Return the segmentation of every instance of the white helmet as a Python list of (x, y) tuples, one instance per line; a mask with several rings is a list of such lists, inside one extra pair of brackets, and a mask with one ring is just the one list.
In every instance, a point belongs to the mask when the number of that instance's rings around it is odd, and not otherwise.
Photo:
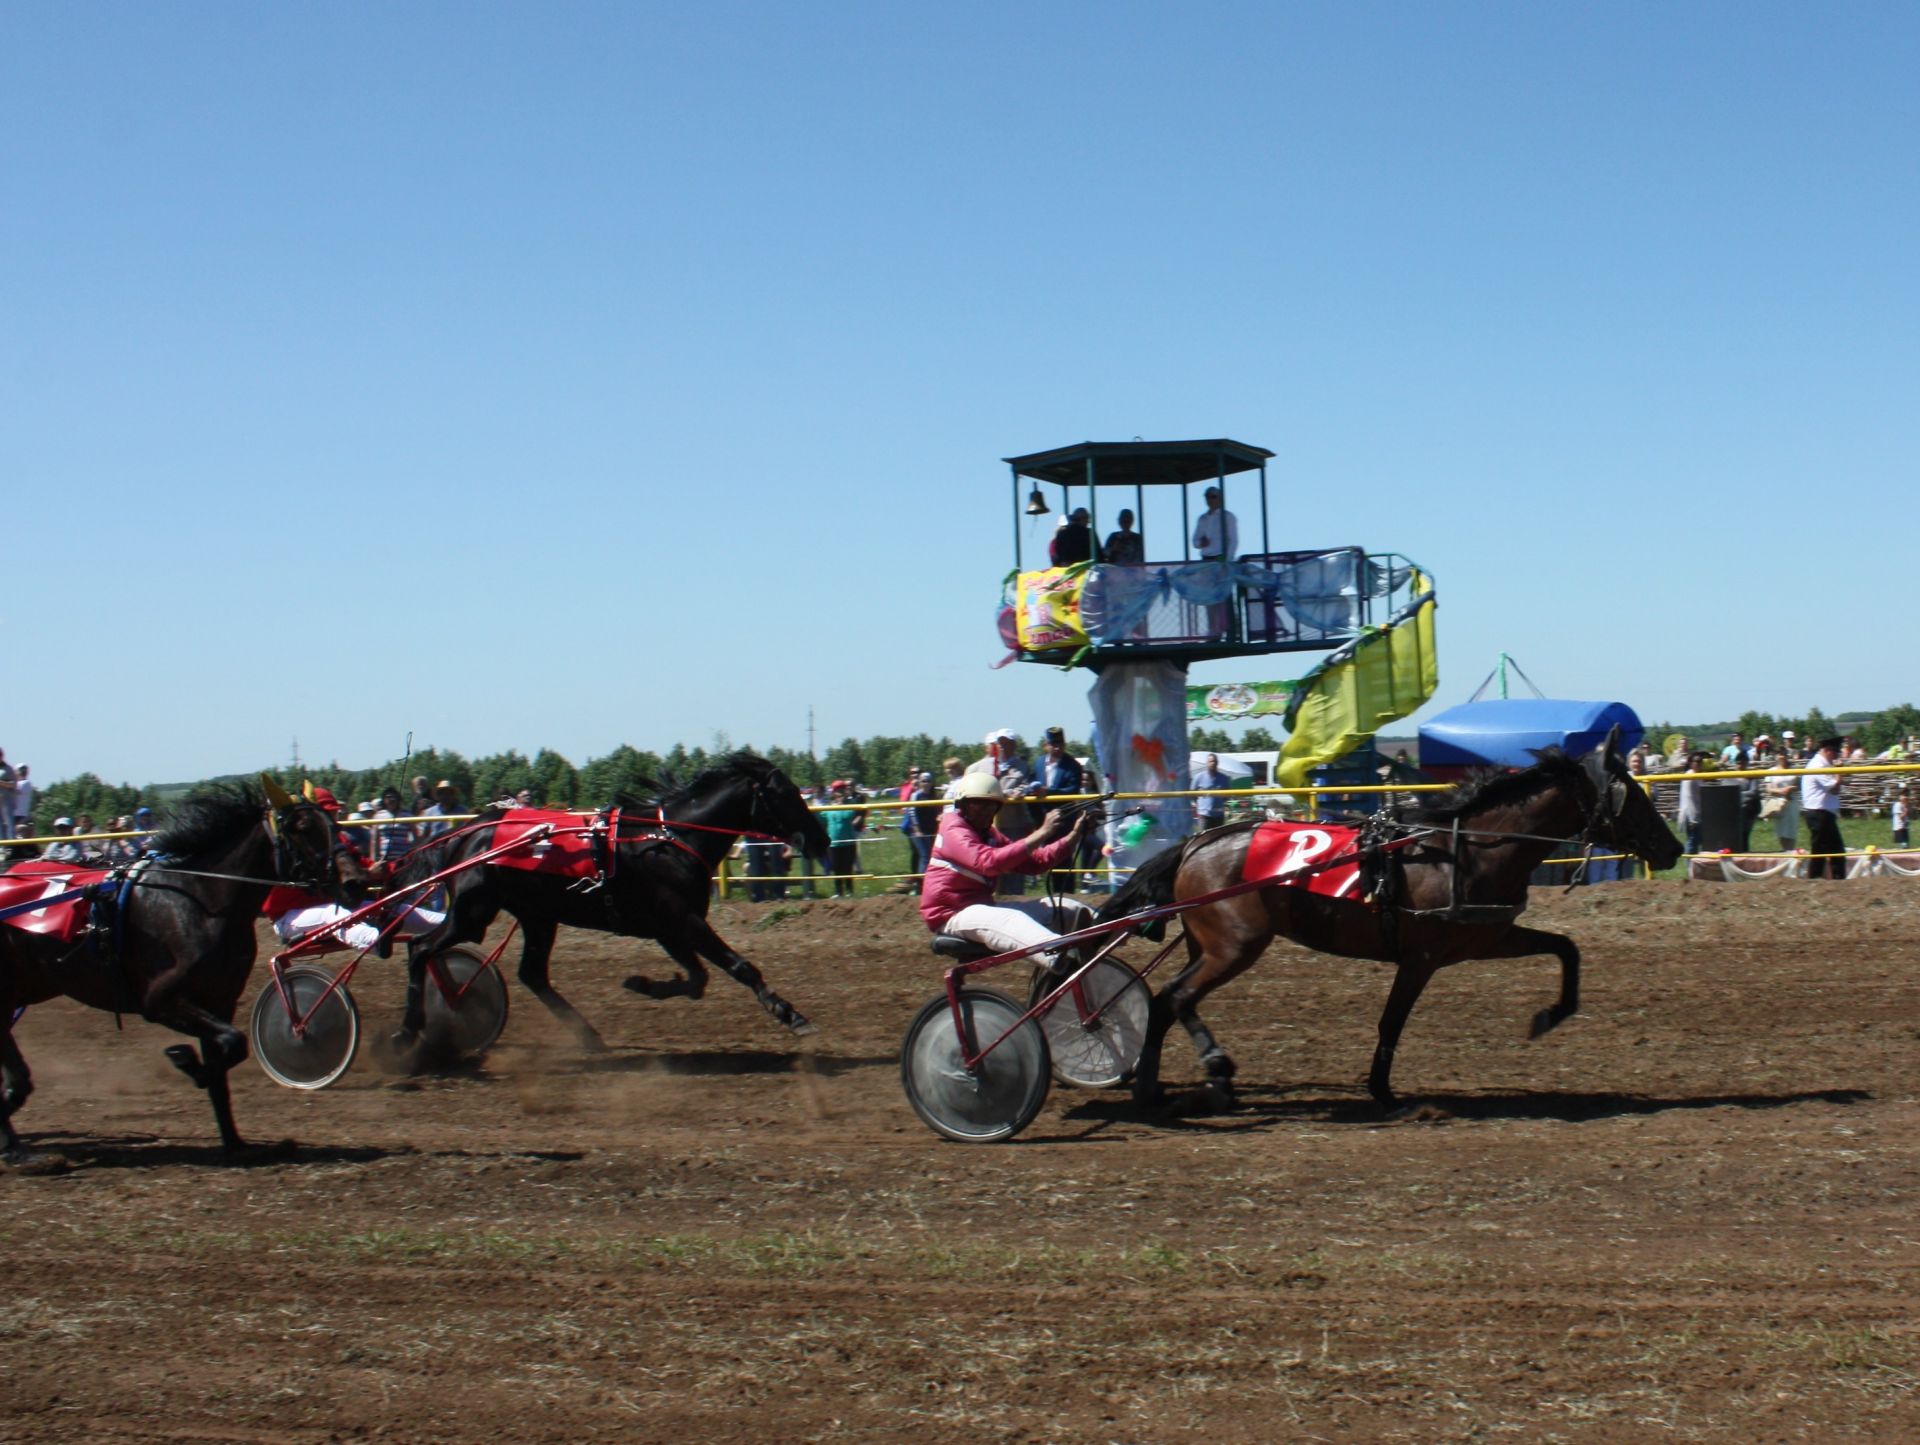
[(955, 791), (956, 799), (962, 801), (974, 799), (990, 799), (998, 803), (1004, 803), (1006, 799), (997, 777), (988, 771), (966, 773), (960, 780)]

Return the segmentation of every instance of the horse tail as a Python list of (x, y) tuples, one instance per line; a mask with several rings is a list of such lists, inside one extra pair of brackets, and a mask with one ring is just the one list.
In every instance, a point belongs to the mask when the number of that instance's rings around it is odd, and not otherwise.
[(1143, 909), (1165, 905), (1174, 901), (1174, 879), (1187, 851), (1184, 845), (1166, 848), (1147, 861), (1102, 905), (1097, 916), (1099, 921), (1109, 921)]

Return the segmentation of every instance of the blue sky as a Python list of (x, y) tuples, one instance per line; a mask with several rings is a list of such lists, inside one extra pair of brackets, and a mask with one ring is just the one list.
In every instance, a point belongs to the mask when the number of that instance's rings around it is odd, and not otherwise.
[[(165, 781), (307, 757), (371, 766), (414, 740), (473, 753), (553, 745), (579, 762), (621, 743), (805, 745), (809, 706), (822, 736), (1084, 727), (1086, 675), (991, 664), (998, 582), (1012, 561), (1005, 456), (1095, 438), (1228, 436), (1271, 448), (1276, 545), (1402, 551), (1433, 569), (1440, 590), (1441, 706), (1462, 700), (1505, 648), (1550, 694), (1627, 700), (1649, 721), (1890, 705), (1920, 696), (1907, 628), (1920, 352), (1920, 10), (1905, 5), (489, 5), (21, 4), (0, 2), (0, 458), (13, 566), (0, 606), (7, 675), (0, 744), (39, 775)], [(1197, 667), (1196, 682), (1298, 675), (1313, 654)]]

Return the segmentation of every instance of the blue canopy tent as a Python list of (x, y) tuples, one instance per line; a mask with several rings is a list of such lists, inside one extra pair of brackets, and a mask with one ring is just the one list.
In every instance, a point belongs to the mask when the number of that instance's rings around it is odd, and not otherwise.
[(1419, 727), (1419, 765), (1422, 771), (1444, 781), (1474, 767), (1527, 767), (1535, 761), (1528, 750), (1554, 746), (1577, 756), (1603, 743), (1613, 726), (1620, 726), (1622, 752), (1640, 743), (1645, 730), (1633, 709), (1623, 703), (1540, 698), (1482, 700), (1459, 705), (1433, 717)]
[[(1623, 703), (1540, 698), (1478, 700), (1448, 709), (1419, 728), (1419, 770), (1438, 781), (1454, 781), (1474, 767), (1524, 768), (1536, 762), (1529, 750), (1555, 746), (1576, 757), (1604, 743), (1611, 729), (1618, 725), (1622, 752), (1640, 743), (1645, 731), (1635, 712)], [(1617, 860), (1596, 860), (1578, 875), (1587, 883), (1614, 882), (1629, 876), (1629, 865)], [(1564, 883), (1574, 873), (1564, 864), (1538, 868), (1533, 881), (1542, 885)]]

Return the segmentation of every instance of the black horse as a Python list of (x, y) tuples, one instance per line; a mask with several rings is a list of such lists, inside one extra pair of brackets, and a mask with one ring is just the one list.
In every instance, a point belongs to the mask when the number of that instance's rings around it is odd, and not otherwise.
[[(659, 983), (637, 975), (624, 980), (626, 988), (651, 998), (704, 995), (710, 961), (750, 990), (770, 1015), (797, 1034), (811, 1033), (813, 1025), (766, 984), (757, 967), (731, 949), (706, 922), (713, 872), (743, 832), (777, 837), (825, 865), (828, 853), (827, 835), (791, 781), (773, 763), (739, 752), (650, 804), (622, 808), (617, 838), (608, 838), (602, 879), (584, 888), (579, 880), (490, 863), (472, 866), (452, 875), (447, 919), (440, 927), (411, 940), (405, 1015), (392, 1043), (402, 1055), (416, 1046), (425, 1023), (424, 988), (426, 958), (452, 943), (480, 941), (500, 911), (515, 917), (524, 935), (518, 978), (554, 1015), (571, 1026), (586, 1049), (605, 1048), (597, 1030), (550, 984), (549, 962), (559, 924), (658, 941), (683, 974)], [(490, 850), (503, 812), (496, 809), (412, 854), (394, 881), (401, 885), (421, 880)]]
[(268, 891), (281, 881), (328, 894), (348, 906), (359, 896), (365, 877), (323, 810), (276, 789), (272, 808), (250, 787), (208, 789), (182, 802), (152, 844), (155, 859), (104, 879), (91, 906), (92, 935), (70, 943), (0, 924), (0, 1127), (9, 1159), (25, 1152), (11, 1119), (32, 1091), (31, 1075), (11, 1031), (16, 1010), (63, 995), (103, 1011), (134, 1014), (200, 1040), (166, 1048), (169, 1060), (209, 1095), (225, 1151), (239, 1151), (244, 1143), (234, 1124), (227, 1075), (248, 1053), (247, 1037), (231, 1022), (256, 954), (255, 924)]
[[(1553, 747), (1535, 752), (1537, 765), (1518, 772), (1483, 772), (1428, 805), (1387, 821), (1381, 838), (1401, 845), (1380, 857), (1371, 898), (1320, 896), (1300, 887), (1278, 886), (1244, 892), (1181, 912), (1190, 963), (1155, 996), (1145, 1046), (1133, 1080), (1136, 1102), (1157, 1099), (1160, 1053), (1169, 1024), (1178, 1017), (1192, 1037), (1216, 1093), (1230, 1095), (1235, 1066), (1198, 1017), (1197, 1004), (1215, 988), (1250, 967), (1277, 935), (1327, 954), (1394, 963), (1397, 970), (1381, 1019), (1368, 1090), (1385, 1109), (1396, 1105), (1390, 1078), (1395, 1049), (1407, 1018), (1434, 972), (1462, 961), (1553, 954), (1562, 962), (1561, 998), (1535, 1015), (1531, 1033), (1538, 1038), (1578, 1010), (1580, 953), (1570, 937), (1517, 925), (1534, 867), (1573, 840), (1633, 854), (1662, 869), (1672, 866), (1683, 849), (1617, 754), (1617, 728), (1602, 748), (1578, 760)], [(1255, 823), (1206, 831), (1148, 861), (1101, 909), (1103, 921), (1240, 884)]]

